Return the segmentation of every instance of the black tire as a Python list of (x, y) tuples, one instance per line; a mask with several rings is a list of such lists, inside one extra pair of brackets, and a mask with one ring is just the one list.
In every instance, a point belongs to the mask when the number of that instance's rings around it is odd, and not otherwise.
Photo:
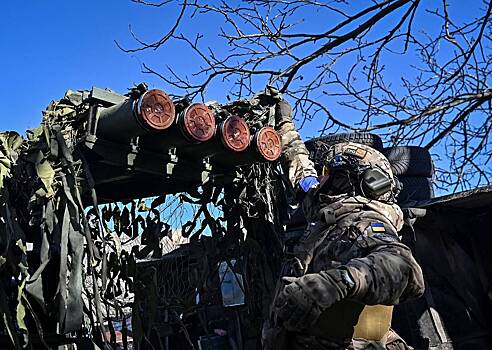
[(389, 160), (393, 174), (397, 176), (414, 177), (432, 177), (434, 170), (431, 156), (427, 149), (416, 146), (401, 146), (383, 149), (383, 153)]
[(383, 151), (383, 144), (381, 138), (377, 135), (369, 133), (363, 132), (358, 133), (345, 133), (335, 134), (314, 138), (305, 142), (307, 149), (311, 151), (316, 148), (316, 144), (321, 143), (327, 145), (332, 145), (337, 143), (346, 142), (353, 142), (369, 146), (374, 148), (379, 151)]
[(432, 179), (424, 177), (399, 177), (398, 179), (402, 184), (403, 187), (401, 191), (398, 196), (398, 203), (401, 205), (409, 202), (418, 201), (428, 200), (434, 197), (434, 193), (432, 183)]

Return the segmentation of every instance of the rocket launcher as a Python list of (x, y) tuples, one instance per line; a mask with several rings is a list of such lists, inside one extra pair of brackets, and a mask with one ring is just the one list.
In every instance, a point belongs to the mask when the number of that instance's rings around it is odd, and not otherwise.
[(246, 114), (244, 118), (216, 104), (193, 103), (186, 99), (173, 101), (164, 91), (156, 89), (148, 90), (143, 84), (135, 88), (126, 96), (121, 96), (110, 91), (94, 88), (84, 99), (89, 114), (83, 152), (89, 163), (98, 194), (103, 202), (146, 197), (167, 193), (176, 193), (199, 185), (211, 176), (227, 174), (233, 174), (236, 166), (277, 160), (281, 152), (280, 137), (272, 127), (250, 122)]

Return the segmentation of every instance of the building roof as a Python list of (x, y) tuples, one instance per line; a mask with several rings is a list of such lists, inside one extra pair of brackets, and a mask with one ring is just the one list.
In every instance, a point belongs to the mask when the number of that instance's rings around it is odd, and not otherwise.
[(492, 185), (481, 187), (475, 189), (435, 198), (420, 204), (419, 207), (427, 208), (440, 207), (447, 207), (465, 209), (492, 208)]

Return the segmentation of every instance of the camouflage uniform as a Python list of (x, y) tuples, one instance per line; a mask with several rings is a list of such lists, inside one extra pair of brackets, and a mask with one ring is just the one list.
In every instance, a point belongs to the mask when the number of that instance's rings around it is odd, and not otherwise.
[(275, 110), (276, 128), (281, 138), (282, 148), (282, 164), (285, 172), (294, 188), (296, 187), (301, 179), (310, 176), (318, 177), (313, 163), (309, 158), (309, 153), (304, 144), (292, 120), (292, 111), (291, 107), (286, 101), (282, 100), (277, 105)]
[[(404, 223), (401, 209), (393, 202), (398, 188), (386, 158), (379, 152), (367, 146), (350, 143), (341, 143), (331, 147), (326, 159), (333, 158), (346, 152), (357, 153), (360, 165), (378, 168), (391, 179), (391, 191), (369, 199), (360, 193), (346, 192), (333, 193), (314, 189), (309, 191), (304, 200), (303, 207), (309, 223), (296, 255), (306, 274), (298, 278), (292, 277), (284, 278), (273, 304), (271, 322), (278, 327), (264, 328), (264, 348), (270, 349), (407, 349), (406, 344), (390, 329), (392, 305), (423, 294), (424, 286), (421, 269), (413, 257), (409, 248), (400, 242), (397, 233)], [(295, 129), (286, 107), (279, 107), (283, 122), (281, 131), (285, 162), (291, 182), (296, 185), (304, 176), (316, 174), (312, 163), (307, 159), (308, 154)], [(342, 188), (333, 176), (329, 188)], [(369, 327), (360, 326), (363, 319), (369, 320)], [(284, 331), (282, 341), (278, 329), (279, 324)], [(272, 335), (277, 338), (273, 341), (269, 339)]]

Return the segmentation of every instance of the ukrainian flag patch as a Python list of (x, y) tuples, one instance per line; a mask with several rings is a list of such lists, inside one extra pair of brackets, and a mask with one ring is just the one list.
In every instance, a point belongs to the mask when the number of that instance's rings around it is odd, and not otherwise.
[(385, 228), (383, 223), (371, 223), (371, 226), (372, 232), (377, 233), (383, 233), (385, 232)]

